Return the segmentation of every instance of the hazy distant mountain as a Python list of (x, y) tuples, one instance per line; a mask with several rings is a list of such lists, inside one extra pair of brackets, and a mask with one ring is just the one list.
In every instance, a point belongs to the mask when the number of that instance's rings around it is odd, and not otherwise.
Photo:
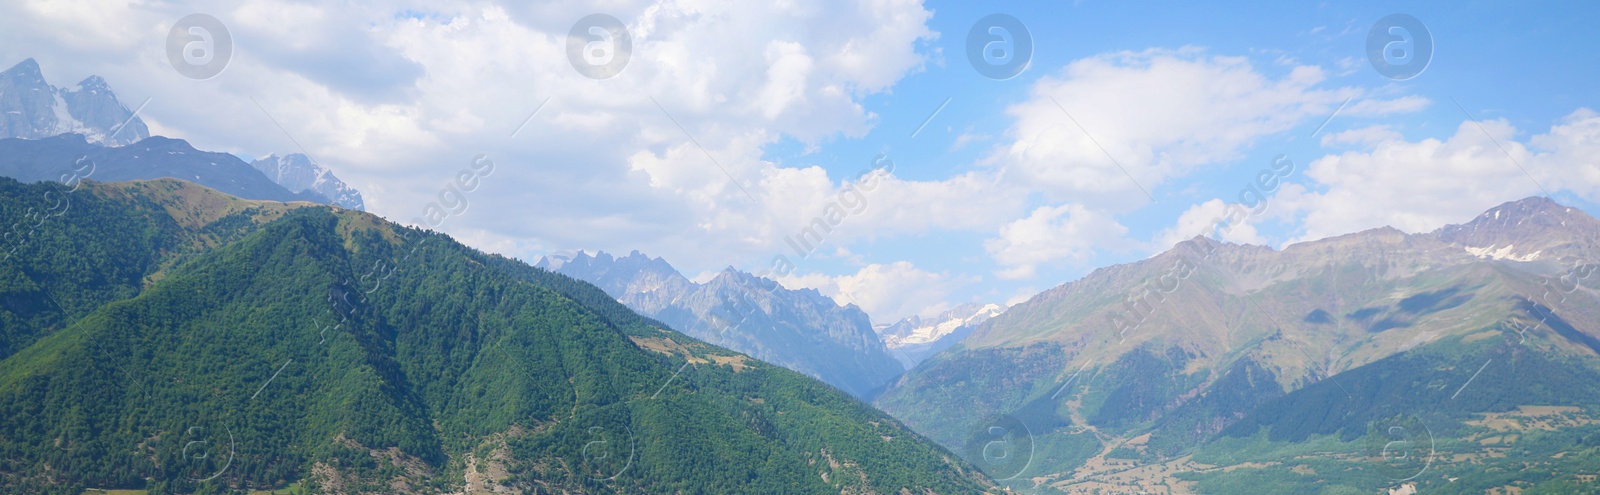
[(970, 333), (978, 325), (1003, 312), (1003, 308), (996, 304), (981, 305), (969, 302), (927, 319), (912, 315), (877, 331), (891, 353), (908, 369), (929, 357), (952, 346)]
[(788, 290), (771, 281), (729, 268), (702, 285), (688, 280), (661, 258), (650, 258), (636, 251), (620, 259), (603, 252), (591, 256), (582, 252), (572, 257), (545, 257), (537, 266), (595, 284), (633, 310), (656, 319), (684, 333), (817, 378), (858, 397), (869, 398), (904, 370), (874, 333), (868, 316), (855, 306), (841, 307), (815, 290)]
[(243, 199), (282, 201), (306, 201), (327, 204), (327, 198), (312, 192), (293, 193), (274, 182), (232, 154), (196, 150), (185, 141), (162, 137), (152, 137), (131, 145), (116, 147), (105, 147), (88, 142), (82, 134), (65, 134), (41, 139), (0, 139), (0, 175), (14, 178), (24, 182), (57, 181), (75, 174), (100, 182), (176, 178), (200, 184)]
[[(1475, 456), (1492, 431), (1473, 421), (1519, 409), (1600, 412), (1600, 299), (1593, 288), (1599, 285), (1600, 220), (1544, 198), (1529, 198), (1496, 207), (1468, 222), (1417, 235), (1383, 228), (1275, 249), (1195, 238), (1143, 261), (1098, 269), (1083, 278), (1046, 291), (981, 324), (960, 343), (920, 364), (880, 396), (876, 404), (976, 463), (972, 447), (1001, 416), (1026, 426), (1036, 458), (996, 477), (1012, 476), (1068, 493), (1097, 489), (1115, 493), (1159, 490), (1111, 473), (1139, 463), (1197, 473), (1208, 468), (1185, 464), (1190, 454), (1208, 464), (1278, 463), (1286, 473), (1298, 460), (1283, 446), (1328, 437), (1317, 449), (1331, 462), (1362, 437), (1385, 434), (1384, 421), (1399, 417), (1426, 419), (1428, 429), (1467, 438), (1450, 455)], [(1360, 491), (1373, 489), (1372, 465), (1327, 464), (1313, 467), (1319, 473), (1367, 473), (1356, 477), (1317, 478)], [(1483, 466), (1447, 468), (1434, 464), (1434, 477), (1414, 481), (1424, 493), (1448, 476), (1467, 480), (1483, 475)], [(1217, 483), (1202, 493), (1256, 491), (1226, 484), (1220, 471), (1186, 477)], [(1513, 472), (1534, 461), (1544, 469), (1566, 470), (1546, 455), (1503, 460)], [(1486, 478), (1453, 485), (1464, 494), (1502, 486)], [(1267, 493), (1317, 492), (1301, 485), (1277, 485)], [(1600, 417), (1599, 413), (1550, 424), (1581, 425)], [(1585, 435), (1574, 430), (1550, 438), (1577, 439)]]
[(310, 191), (329, 199), (332, 204), (355, 210), (364, 210), (364, 203), (360, 192), (341, 181), (329, 170), (312, 162), (306, 154), (295, 153), (280, 157), (274, 154), (255, 160), (251, 165), (277, 183), (292, 192)]
[[(0, 73), (0, 138), (40, 139), (68, 133), (83, 134), (89, 142), (111, 146), (128, 145), (149, 137), (147, 126), (119, 101), (106, 82), (98, 76), (90, 76), (71, 88), (57, 88), (46, 82), (37, 63), (31, 57)], [(126, 122), (126, 128), (118, 130)]]

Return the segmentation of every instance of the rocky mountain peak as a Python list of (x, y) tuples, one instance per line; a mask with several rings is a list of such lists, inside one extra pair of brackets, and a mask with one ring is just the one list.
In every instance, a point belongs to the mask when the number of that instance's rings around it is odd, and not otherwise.
[(29, 82), (35, 82), (41, 84), (45, 82), (39, 64), (32, 58), (26, 58), (12, 67), (0, 73), (0, 77), (10, 81)]
[(662, 258), (652, 258), (635, 250), (627, 256), (618, 258), (604, 251), (599, 251), (593, 254), (578, 250), (575, 254), (555, 254), (543, 257), (535, 266), (544, 269), (554, 271), (595, 284), (612, 296), (620, 299), (632, 294), (647, 292), (669, 292), (693, 284)]
[(89, 76), (72, 88), (57, 88), (47, 83), (37, 62), (29, 58), (0, 73), (0, 138), (42, 139), (68, 133), (83, 134), (90, 142), (111, 146), (129, 145), (149, 137), (147, 126), (119, 101), (105, 80), (97, 76)]
[(1479, 258), (1509, 259), (1520, 261), (1533, 261), (1539, 259), (1592, 258), (1600, 246), (1600, 222), (1579, 209), (1562, 205), (1548, 198), (1536, 196), (1505, 203), (1488, 210), (1466, 223), (1442, 227), (1430, 234), (1442, 241), (1460, 246)]
[(105, 79), (97, 75), (91, 75), (82, 80), (78, 84), (73, 90), (79, 92), (89, 92), (93, 94), (110, 94), (111, 90), (109, 85)]
[(278, 184), (294, 192), (310, 192), (327, 198), (330, 203), (349, 209), (364, 210), (364, 203), (360, 192), (337, 178), (330, 170), (315, 163), (306, 155), (301, 153), (295, 153), (282, 156), (272, 155), (255, 160), (251, 165)]

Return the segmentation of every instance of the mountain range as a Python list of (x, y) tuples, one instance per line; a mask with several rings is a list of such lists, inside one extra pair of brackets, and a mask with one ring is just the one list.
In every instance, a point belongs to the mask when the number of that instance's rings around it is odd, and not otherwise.
[(472, 250), (438, 233), (401, 227), (362, 212), (301, 202), (248, 200), (175, 179), (100, 182), (101, 174), (153, 161), (184, 163), (213, 157), (162, 137), (112, 149), (68, 134), (39, 140), (0, 140), (0, 161), (92, 146), (97, 170), (77, 189), (0, 179), (0, 221), (9, 226), (0, 263), (0, 493), (82, 493), (85, 488), (143, 489), (155, 493), (282, 488), (338, 493), (1196, 493), (1591, 493), (1583, 478), (1600, 470), (1600, 303), (1595, 291), (1600, 220), (1540, 196), (1506, 203), (1462, 223), (1415, 235), (1384, 227), (1276, 249), (1196, 238), (1142, 261), (1100, 269), (1008, 308), (973, 304), (876, 328), (859, 308), (729, 268), (700, 284), (643, 253), (549, 256), (534, 266)]
[(103, 182), (173, 178), (195, 182), (243, 199), (279, 201), (303, 201), (327, 204), (329, 199), (311, 191), (291, 192), (232, 154), (196, 150), (186, 141), (158, 136), (120, 147), (105, 147), (90, 142), (81, 134), (64, 134), (58, 136), (36, 139), (0, 139), (0, 175), (27, 182), (58, 181), (73, 176)]
[(105, 80), (93, 75), (71, 88), (57, 88), (47, 83), (34, 59), (27, 59), (0, 73), (0, 174), (25, 181), (58, 180), (75, 175), (101, 181), (120, 181), (171, 177), (198, 183), (241, 198), (282, 201), (310, 201), (360, 210), (365, 208), (360, 193), (334, 176), (332, 172), (299, 153), (282, 156), (270, 155), (248, 164), (231, 154), (199, 151), (182, 140), (150, 136), (146, 124), (122, 104)]
[(8, 225), (0, 276), (0, 493), (79, 495), (89, 489), (141, 490), (148, 494), (281, 492), (308, 493), (625, 493), (944, 494), (1001, 493), (989, 479), (966, 462), (859, 400), (810, 378), (695, 339), (629, 310), (591, 284), (469, 248), (439, 233), (403, 227), (364, 212), (312, 204), (246, 200), (176, 179), (108, 183), (88, 181), (66, 193), (60, 185), (0, 179), (0, 224)]
[(702, 284), (689, 280), (661, 258), (651, 258), (636, 251), (620, 259), (604, 252), (542, 258), (535, 266), (593, 283), (627, 307), (691, 336), (819, 379), (855, 396), (868, 400), (904, 371), (873, 330), (869, 317), (856, 306), (840, 306), (814, 289), (790, 290), (772, 281), (729, 268)]
[[(1417, 234), (1382, 228), (1274, 249), (1195, 238), (1143, 261), (1098, 269), (1083, 278), (1052, 288), (980, 324), (963, 341), (909, 371), (874, 402), (879, 406), (1015, 487), (1040, 493), (1364, 493), (1381, 488), (1475, 494), (1498, 489), (1533, 490), (1542, 481), (1565, 483), (1594, 465), (1548, 454), (1592, 449), (1585, 442), (1600, 417), (1600, 306), (1592, 276), (1600, 243), (1600, 220), (1545, 198), (1535, 197), (1498, 206), (1463, 224)], [(1428, 433), (1428, 452), (1390, 460), (1385, 441), (1417, 446), (1419, 431)], [(994, 441), (1026, 446), (1027, 461), (986, 455)], [(1526, 483), (1507, 483), (1506, 472), (1524, 475)], [(1513, 427), (1485, 421), (1512, 417)], [(1432, 463), (1438, 457), (1472, 462)]]
[(967, 303), (936, 315), (877, 325), (858, 307), (730, 268), (698, 283), (644, 253), (546, 256), (534, 266), (469, 248), (437, 232), (402, 227), (365, 212), (362, 195), (304, 154), (270, 155), (250, 162), (156, 135), (95, 75), (68, 89), (51, 86), (31, 58), (0, 74), (0, 176), (0, 209), (0, 493), (82, 494), (88, 489), (142, 490), (146, 494), (278, 491), (342, 493), (892, 493), (1169, 494), (1305, 493), (1600, 494), (1600, 262), (1600, 219), (1542, 196), (1507, 202), (1461, 223), (1418, 234), (1382, 228), (1274, 248), (1195, 237), (1145, 260), (1102, 268), (1010, 307)]

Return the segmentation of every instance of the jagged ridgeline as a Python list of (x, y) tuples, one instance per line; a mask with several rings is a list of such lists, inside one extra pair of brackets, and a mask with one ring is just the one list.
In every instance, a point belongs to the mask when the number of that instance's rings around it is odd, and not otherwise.
[(0, 493), (81, 494), (87, 488), (147, 490), (151, 493), (218, 493), (293, 487), (315, 493), (981, 493), (995, 486), (965, 462), (865, 404), (817, 381), (684, 336), (631, 312), (594, 286), (463, 246), (440, 234), (399, 227), (369, 214), (314, 205), (245, 201), (177, 180), (101, 184), (86, 181), (76, 192), (56, 183), (23, 184), (0, 178), (0, 224), (7, 229), (0, 266)]

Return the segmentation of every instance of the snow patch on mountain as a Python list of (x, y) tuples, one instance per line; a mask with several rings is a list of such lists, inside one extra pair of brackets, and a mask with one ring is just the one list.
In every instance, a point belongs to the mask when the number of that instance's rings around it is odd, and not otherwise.
[(1480, 247), (1463, 246), (1466, 252), (1480, 258), (1526, 262), (1534, 261), (1539, 258), (1541, 251), (1536, 251), (1523, 255), (1515, 254), (1514, 248), (1515, 244), (1509, 244), (1504, 247), (1496, 249), (1496, 246)]
[[(886, 347), (895, 348), (933, 342), (953, 333), (964, 326), (976, 325), (1003, 312), (1003, 308), (997, 304), (988, 304), (972, 309), (973, 305), (965, 305), (926, 320), (914, 317), (901, 321), (909, 323), (906, 327), (883, 336)], [(895, 328), (896, 324), (889, 327)]]

